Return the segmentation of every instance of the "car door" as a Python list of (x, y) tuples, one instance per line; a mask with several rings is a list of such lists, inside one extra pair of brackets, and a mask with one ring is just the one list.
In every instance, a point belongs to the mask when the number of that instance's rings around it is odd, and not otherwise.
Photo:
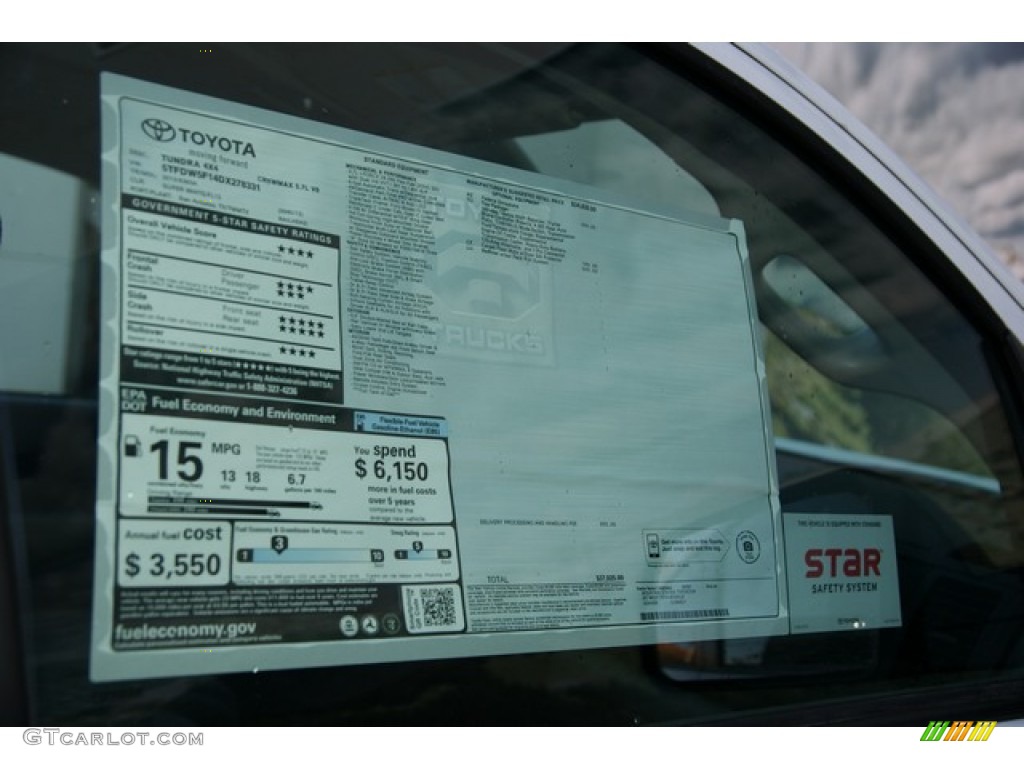
[(580, 45), (213, 46), (100, 44), (3, 47), (0, 279), (0, 471), (3, 512), (5, 718), (8, 722), (221, 724), (920, 723), (938, 719), (995, 720), (1021, 716), (1024, 525), (1021, 461), (1022, 293), (974, 235), (841, 109), (762, 48)]

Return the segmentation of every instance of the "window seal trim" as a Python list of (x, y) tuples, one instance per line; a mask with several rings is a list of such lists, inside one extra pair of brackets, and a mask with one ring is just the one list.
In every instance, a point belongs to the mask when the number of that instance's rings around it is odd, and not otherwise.
[(997, 496), (1002, 494), (1002, 486), (997, 479), (905, 460), (864, 453), (791, 438), (775, 437), (776, 451), (792, 455), (851, 468), (932, 481), (963, 487)]

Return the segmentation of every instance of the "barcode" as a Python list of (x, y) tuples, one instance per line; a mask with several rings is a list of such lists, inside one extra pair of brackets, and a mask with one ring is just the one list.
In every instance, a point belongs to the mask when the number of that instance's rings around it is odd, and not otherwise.
[(425, 626), (442, 627), (448, 627), (458, 623), (456, 618), (454, 589), (450, 587), (425, 587), (420, 589), (420, 597), (423, 602), (423, 618)]
[(716, 609), (700, 609), (669, 611), (649, 612), (641, 612), (641, 621), (673, 620), (711, 618), (721, 618), (728, 617), (730, 613), (729, 609), (721, 608)]

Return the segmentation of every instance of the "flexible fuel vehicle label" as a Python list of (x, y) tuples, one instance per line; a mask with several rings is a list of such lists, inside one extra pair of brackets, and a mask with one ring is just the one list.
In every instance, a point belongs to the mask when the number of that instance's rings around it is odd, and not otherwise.
[(92, 676), (105, 680), (607, 646), (782, 633), (788, 626), (778, 504), (762, 356), (742, 224), (701, 213), (680, 217), (592, 187), (112, 75), (103, 76), (103, 289), (100, 451)]

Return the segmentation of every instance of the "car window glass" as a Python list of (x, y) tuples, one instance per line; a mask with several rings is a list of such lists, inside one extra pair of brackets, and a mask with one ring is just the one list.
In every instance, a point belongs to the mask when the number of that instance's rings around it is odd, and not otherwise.
[[(0, 53), (0, 163), (5, 182), (0, 193), (0, 486), (15, 548), (12, 569), (20, 592), (20, 636), (35, 721), (47, 723), (597, 723), (699, 722), (770, 711), (810, 719), (817, 708), (957, 683), (988, 685), (1017, 679), (1024, 661), (1024, 595), (1021, 588), (1024, 506), (1019, 444), (1021, 404), (992, 319), (945, 269), (945, 256), (892, 223), (892, 210), (865, 194), (851, 176), (745, 90), (693, 57), (630, 47), (226, 46), (215, 67), (186, 46), (7, 46)], [(782, 531), (807, 521), (884, 522), (892, 531), (900, 626), (853, 626), (837, 613), (829, 630), (740, 638), (709, 632), (692, 640), (611, 648), (558, 647), (525, 655), (512, 646), (494, 655), (95, 683), (88, 678), (94, 562), (100, 318), (100, 171), (99, 72), (108, 72), (602, 190), (628, 209), (741, 223), (763, 342)], [(513, 466), (528, 438), (575, 447), (616, 396), (599, 388), (612, 378), (580, 382), (577, 423), (526, 436), (513, 445), (508, 434), (494, 434), (494, 450)], [(470, 308), (512, 312), (505, 287), (529, 285), (512, 269), (499, 281), (469, 275), (450, 291)], [(651, 376), (670, 369), (673, 337), (695, 329), (657, 328), (660, 341), (646, 359), (638, 352), (629, 376)], [(505, 388), (494, 378), (493, 403), (512, 425), (537, 393)], [(584, 471), (564, 481), (565, 496), (615, 486), (615, 477), (589, 478)], [(811, 564), (788, 562), (785, 590), (807, 587)], [(685, 444), (686, 424), (665, 423), (660, 432), (669, 447)], [(581, 333), (563, 353), (585, 359), (592, 341)], [(812, 305), (785, 287), (800, 280), (822, 300)], [(189, 469), (184, 456), (169, 455), (168, 472)], [(625, 457), (615, 471), (636, 473), (643, 468)], [(625, 254), (612, 264), (625, 275), (633, 264)], [(644, 306), (620, 296), (613, 308)]]

